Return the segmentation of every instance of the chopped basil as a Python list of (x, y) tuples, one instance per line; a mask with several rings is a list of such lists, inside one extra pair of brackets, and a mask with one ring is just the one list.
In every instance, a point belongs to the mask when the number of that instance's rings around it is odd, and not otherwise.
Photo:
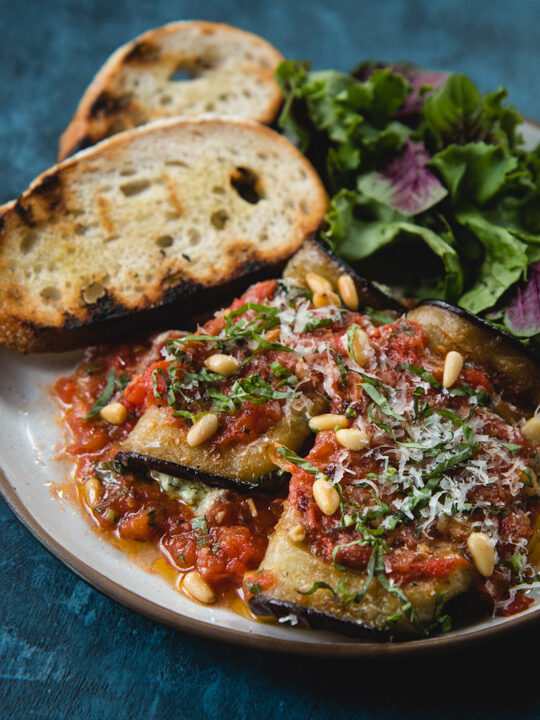
[(328, 476), (315, 466), (308, 461), (302, 458), (291, 451), (284, 447), (277, 448), (277, 452), (281, 455), (288, 461), (313, 475), (317, 479), (322, 479), (329, 481)]
[(333, 589), (331, 585), (323, 581), (316, 581), (309, 590), (305, 591), (297, 590), (298, 593), (304, 595), (310, 595), (321, 589), (329, 590), (332, 594), (335, 602), (339, 602), (339, 598), (337, 592)]
[(107, 405), (112, 397), (115, 389), (115, 384), (116, 376), (115, 369), (111, 368), (108, 374), (105, 386), (101, 393), (96, 400), (88, 414), (82, 420), (88, 420), (98, 415), (103, 407)]
[(251, 593), (255, 595), (261, 593), (262, 591), (260, 584), (255, 582), (251, 583), (252, 582), (246, 582), (245, 585), (247, 590)]
[(511, 453), (512, 457), (514, 457), (521, 451), (522, 447), (522, 445), (510, 443), (502, 442), (501, 440), (500, 444), (507, 449)]

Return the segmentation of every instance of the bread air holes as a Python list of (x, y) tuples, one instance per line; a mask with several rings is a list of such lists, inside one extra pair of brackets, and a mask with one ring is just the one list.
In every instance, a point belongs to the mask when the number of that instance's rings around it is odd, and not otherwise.
[(21, 253), (26, 254), (30, 253), (36, 243), (37, 239), (37, 236), (34, 232), (29, 234), (25, 235), (21, 241), (20, 245), (20, 249)]
[(180, 64), (173, 72), (169, 77), (169, 81), (178, 83), (187, 82), (191, 81), (196, 75), (195, 67), (188, 68)]
[(171, 247), (174, 241), (173, 237), (169, 235), (162, 235), (155, 240), (156, 245), (161, 248), (166, 248)]
[(251, 204), (256, 204), (264, 197), (259, 176), (251, 169), (243, 167), (237, 167), (230, 177), (230, 183), (233, 188), (242, 199)]
[(41, 290), (40, 294), (43, 299), (48, 302), (56, 302), (60, 300), (61, 296), (61, 291), (57, 287), (51, 286), (47, 286)]
[(84, 303), (89, 304), (93, 304), (95, 303), (106, 294), (106, 289), (101, 283), (97, 282), (93, 282), (83, 289), (81, 294), (83, 299)]
[(137, 195), (149, 188), (151, 184), (150, 180), (144, 179), (130, 181), (120, 186), (121, 192), (127, 197), (132, 197)]
[(210, 220), (211, 223), (215, 229), (220, 230), (224, 229), (226, 224), (229, 219), (229, 217), (226, 211), (222, 209), (216, 211), (211, 215)]

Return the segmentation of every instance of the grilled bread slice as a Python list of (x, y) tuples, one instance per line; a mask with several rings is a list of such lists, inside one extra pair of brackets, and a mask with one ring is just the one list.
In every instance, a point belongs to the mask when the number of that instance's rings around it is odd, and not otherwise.
[(313, 167), (289, 141), (267, 127), (242, 119), (200, 118), (164, 120), (117, 135), (69, 159), (42, 174), (20, 198), (0, 209), (0, 342), (24, 352), (67, 349), (118, 338), (121, 331), (128, 332), (158, 318), (180, 320), (215, 305), (220, 296), (239, 291), (241, 282), (279, 273), (281, 263), (296, 251), (306, 237), (317, 229), (326, 211), (327, 195)]
[(272, 45), (255, 35), (224, 24), (196, 21), (172, 23), (145, 33), (117, 50), (104, 65), (86, 91), (72, 120), (60, 141), (59, 160), (114, 134), (157, 119), (172, 117), (195, 117), (204, 113), (231, 114), (269, 124), (274, 119), (281, 104), (281, 94), (274, 78), (274, 70), (284, 57)]

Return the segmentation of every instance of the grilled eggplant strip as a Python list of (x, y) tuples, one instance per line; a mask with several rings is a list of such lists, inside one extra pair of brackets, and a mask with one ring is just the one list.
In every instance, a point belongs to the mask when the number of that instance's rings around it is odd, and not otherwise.
[(154, 457), (133, 452), (120, 452), (115, 455), (115, 460), (128, 470), (145, 472), (151, 470), (182, 479), (201, 482), (211, 487), (231, 489), (241, 494), (248, 494), (259, 492), (275, 495), (282, 491), (286, 483), (284, 475), (279, 475), (275, 473), (271, 473), (265, 477), (260, 478), (258, 482), (250, 483), (202, 471), (198, 469)]
[(287, 410), (280, 421), (263, 436), (246, 445), (231, 444), (226, 447), (209, 451), (207, 443), (191, 448), (186, 441), (187, 431), (174, 422), (166, 409), (155, 406), (148, 408), (124, 443), (122, 449), (123, 453), (132, 453), (190, 468), (195, 472), (205, 473), (217, 478), (223, 478), (224, 487), (241, 487), (263, 485), (266, 478), (277, 470), (267, 451), (277, 443), (297, 451), (310, 434), (308, 423), (309, 416), (318, 414), (326, 408), (326, 401), (319, 396), (315, 396), (305, 407)]
[[(402, 603), (373, 577), (360, 602), (356, 603), (349, 594), (362, 590), (366, 581), (366, 571), (359, 572), (349, 569), (339, 569), (310, 552), (309, 537), (297, 543), (289, 537), (289, 531), (302, 520), (300, 514), (287, 500), (283, 514), (270, 540), (266, 555), (258, 571), (247, 575), (245, 584), (254, 588), (258, 577), (265, 577), (264, 590), (250, 596), (248, 602), (254, 615), (278, 617), (294, 616), (298, 622), (312, 628), (324, 629), (355, 637), (384, 640), (388, 635), (388, 617), (399, 617), (391, 631), (393, 637), (414, 635), (418, 631), (402, 612)], [(439, 301), (424, 302), (407, 314), (407, 318), (420, 324), (427, 331), (430, 350), (443, 356), (453, 349), (489, 371), (498, 391), (510, 401), (517, 403), (511, 422), (515, 425), (540, 401), (540, 385), (538, 368), (506, 334), (460, 309)], [(435, 619), (438, 608), (437, 599), (443, 597), (445, 605), (451, 599), (468, 591), (473, 583), (475, 572), (471, 564), (460, 562), (446, 579), (432, 579), (400, 585), (419, 621), (428, 627)], [(448, 542), (431, 542), (430, 550), (433, 557), (464, 559)], [(302, 594), (320, 584), (313, 593)], [(346, 596), (339, 592), (339, 588), (346, 589)]]
[[(285, 510), (272, 536), (260, 570), (271, 572), (274, 582), (271, 589), (250, 597), (249, 608), (257, 615), (272, 615), (279, 617), (290, 614), (298, 616), (308, 626), (337, 631), (350, 635), (381, 634), (396, 633), (411, 633), (415, 629), (402, 613), (400, 600), (373, 578), (360, 602), (345, 602), (338, 591), (340, 587), (345, 587), (348, 594), (362, 591), (367, 580), (367, 573), (350, 570), (343, 571), (315, 556), (309, 551), (309, 539), (296, 544), (287, 534), (299, 522), (300, 516), (287, 502)], [(420, 581), (401, 586), (421, 622), (427, 625), (433, 621), (438, 597), (444, 592), (445, 602), (467, 590), (474, 575), (468, 566), (462, 565), (451, 576), (444, 580)], [(301, 594), (320, 582), (325, 583), (337, 593), (337, 600), (329, 589), (320, 588), (311, 594)], [(453, 557), (451, 549), (443, 544), (435, 553), (440, 557)], [(257, 583), (257, 573), (252, 573), (246, 578), (245, 583)], [(387, 618), (399, 615), (396, 625), (389, 628)]]
[(357, 290), (360, 306), (366, 306), (376, 310), (392, 311), (400, 314), (405, 311), (405, 307), (395, 299), (385, 293), (376, 286), (359, 275), (349, 266), (336, 256), (324, 245), (313, 238), (309, 238), (288, 262), (283, 273), (284, 279), (302, 278), (308, 273), (316, 273), (331, 281), (336, 288), (339, 276), (346, 274), (352, 277)]
[(425, 301), (407, 314), (407, 318), (422, 325), (428, 334), (430, 348), (436, 352), (444, 354), (451, 350), (456, 350), (472, 361), (488, 370), (497, 388), (503, 396), (523, 407), (527, 412), (531, 412), (540, 402), (540, 372), (534, 361), (525, 354), (522, 345), (509, 335), (465, 310), (441, 301)]

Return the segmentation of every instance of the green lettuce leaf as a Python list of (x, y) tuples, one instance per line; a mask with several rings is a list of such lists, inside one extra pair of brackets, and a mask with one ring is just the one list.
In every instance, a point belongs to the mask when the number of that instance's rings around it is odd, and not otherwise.
[(457, 213), (457, 220), (474, 234), (484, 247), (485, 252), (483, 261), (478, 271), (476, 279), (472, 286), (460, 299), (459, 304), (474, 313), (478, 313), (494, 306), (496, 302), (512, 285), (518, 281), (527, 268), (528, 262), (525, 244), (503, 227), (492, 224), (478, 211), (472, 210)]
[(460, 146), (453, 144), (433, 156), (429, 164), (433, 168), (437, 170), (439, 176), (450, 192), (454, 203), (468, 205), (474, 204), (483, 205), (505, 186), (508, 174), (518, 167), (518, 159), (504, 151), (502, 147), (490, 145), (483, 142), (478, 142)]

